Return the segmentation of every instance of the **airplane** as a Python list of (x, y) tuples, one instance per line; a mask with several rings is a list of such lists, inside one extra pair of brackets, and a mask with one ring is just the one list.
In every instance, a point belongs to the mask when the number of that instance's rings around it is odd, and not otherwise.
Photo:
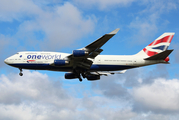
[(113, 31), (109, 33), (104, 35), (95, 41), (88, 45), (80, 49), (72, 50), (74, 51), (70, 54), (59, 52), (47, 52), (27, 51), (19, 52), (11, 56), (4, 60), (5, 63), (13, 67), (19, 68), (20, 72), (18, 75), (23, 76), (22, 69), (38, 70), (42, 70), (59, 71), (65, 72), (65, 79), (79, 79), (80, 83), (82, 81), (82, 77), (90, 81), (99, 80), (102, 75), (106, 76), (116, 74), (121, 74), (125, 73), (127, 69), (130, 69), (150, 65), (156, 64), (160, 63), (169, 64), (169, 56), (173, 49), (167, 50), (175, 33), (164, 33), (159, 37), (143, 49), (136, 54), (132, 55), (98, 55), (104, 50), (100, 48), (111, 38), (119, 31), (119, 27)]

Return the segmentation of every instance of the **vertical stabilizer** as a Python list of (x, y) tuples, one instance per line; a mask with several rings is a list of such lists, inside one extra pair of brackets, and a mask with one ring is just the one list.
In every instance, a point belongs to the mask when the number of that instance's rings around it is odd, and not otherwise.
[(141, 56), (145, 58), (148, 57), (150, 57), (162, 52), (167, 50), (175, 33), (165, 33), (163, 34), (151, 43), (138, 53), (135, 55), (140, 56)]

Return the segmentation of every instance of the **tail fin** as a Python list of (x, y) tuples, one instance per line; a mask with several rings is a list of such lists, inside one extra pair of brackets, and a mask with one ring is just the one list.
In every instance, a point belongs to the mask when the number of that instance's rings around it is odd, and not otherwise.
[(175, 33), (165, 33), (163, 34), (151, 43), (138, 53), (135, 55), (138, 55), (144, 57), (144, 58), (153, 56), (164, 51), (166, 51), (170, 44), (173, 37)]

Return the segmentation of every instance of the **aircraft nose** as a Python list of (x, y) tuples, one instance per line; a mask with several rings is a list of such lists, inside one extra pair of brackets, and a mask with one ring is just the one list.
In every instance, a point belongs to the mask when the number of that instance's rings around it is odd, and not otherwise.
[(9, 60), (7, 58), (6, 60), (5, 58), (4, 63), (9, 64)]

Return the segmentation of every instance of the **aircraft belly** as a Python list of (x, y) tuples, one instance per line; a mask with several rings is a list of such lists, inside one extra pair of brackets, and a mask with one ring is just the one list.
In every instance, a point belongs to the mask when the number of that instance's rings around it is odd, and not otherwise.
[(52, 66), (48, 64), (28, 64), (24, 63), (26, 64), (8, 64), (11, 66), (24, 69), (39, 70), (43, 70), (58, 71), (72, 71), (72, 67), (58, 67)]
[[(19, 64), (21, 63), (18, 63), (14, 64), (8, 64), (14, 67), (25, 69), (38, 70), (43, 70), (58, 71), (71, 71), (74, 69), (71, 67), (58, 67), (52, 66), (48, 64), (39, 64), (25, 63), (21, 64), (23, 63)], [(90, 71), (110, 71), (123, 70), (133, 68), (137, 67), (136, 66), (124, 65), (107, 65), (97, 64), (93, 64), (90, 68), (89, 72)]]

